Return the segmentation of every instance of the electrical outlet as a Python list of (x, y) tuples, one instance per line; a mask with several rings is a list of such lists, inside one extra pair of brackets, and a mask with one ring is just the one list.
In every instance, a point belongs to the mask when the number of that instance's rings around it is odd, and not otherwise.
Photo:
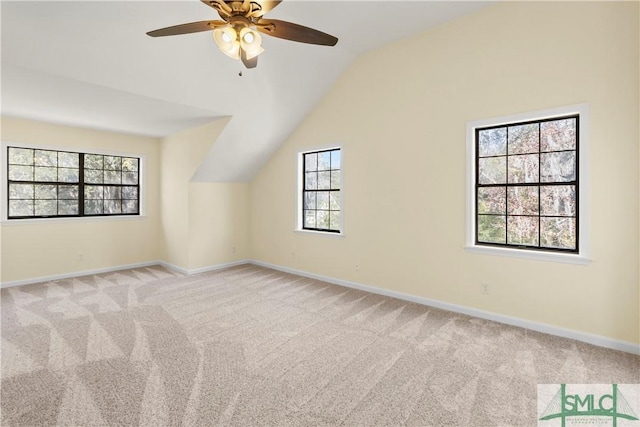
[(291, 258), (294, 259), (295, 259), (296, 255), (294, 251), (292, 251), (291, 254)]
[(480, 284), (480, 292), (485, 295), (489, 295), (490, 291), (490, 289), (489, 284), (484, 283), (486, 284)]
[(360, 265), (361, 264), (357, 263), (355, 265), (355, 271), (360, 271)]
[(77, 261), (80, 262), (84, 261), (84, 254), (82, 253), (78, 253), (77, 257)]
[(235, 254), (236, 252), (236, 246), (232, 246), (232, 253)]

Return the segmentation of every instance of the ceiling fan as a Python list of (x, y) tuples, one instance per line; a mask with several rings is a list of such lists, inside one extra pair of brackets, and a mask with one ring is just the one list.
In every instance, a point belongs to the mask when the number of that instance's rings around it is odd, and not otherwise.
[(263, 18), (264, 14), (272, 10), (280, 4), (282, 0), (243, 0), (239, 1), (231, 0), (202, 0), (200, 1), (216, 10), (222, 20), (200, 21), (173, 26), (148, 32), (147, 35), (153, 37), (177, 35), (213, 30), (214, 40), (223, 53), (232, 58), (241, 60), (246, 68), (256, 68), (258, 57), (264, 50), (261, 46), (261, 37), (260, 33), (279, 38), (304, 43), (329, 46), (335, 46), (338, 41), (336, 37), (314, 29), (286, 21)]

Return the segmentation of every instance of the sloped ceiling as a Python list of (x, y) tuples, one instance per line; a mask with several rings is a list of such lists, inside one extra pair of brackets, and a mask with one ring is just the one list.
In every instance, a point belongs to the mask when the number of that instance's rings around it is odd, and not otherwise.
[(161, 137), (226, 116), (232, 118), (194, 176), (195, 181), (241, 182), (250, 180), (357, 56), (368, 51), (488, 6), (490, 2), (374, 1), (315, 1), (287, 0), (268, 14), (268, 18), (281, 19), (312, 27), (337, 36), (340, 40), (336, 47), (330, 48), (296, 43), (269, 37), (263, 37), (264, 52), (256, 69), (247, 70), (218, 51), (209, 32), (153, 39), (145, 35), (147, 31), (176, 24), (218, 18), (214, 10), (196, 0), (177, 1), (4, 1), (0, 2), (2, 25), (2, 113), (6, 115), (107, 130)]

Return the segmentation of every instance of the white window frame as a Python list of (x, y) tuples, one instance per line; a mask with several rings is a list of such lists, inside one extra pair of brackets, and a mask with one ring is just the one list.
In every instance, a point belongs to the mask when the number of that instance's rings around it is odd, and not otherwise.
[[(295, 232), (332, 238), (344, 238), (344, 232), (345, 217), (344, 212), (344, 191), (345, 187), (344, 178), (344, 148), (340, 145), (332, 145), (315, 148), (311, 148), (297, 152), (296, 156), (297, 172), (295, 189), (297, 193), (296, 200), (296, 221)], [(317, 230), (309, 230), (303, 228), (303, 187), (303, 156), (308, 153), (330, 150), (340, 150), (340, 178), (341, 182), (340, 191), (340, 232), (332, 232)]]
[[(499, 256), (584, 265), (590, 263), (589, 250), (589, 196), (588, 135), (589, 111), (588, 104), (578, 104), (513, 115), (478, 120), (467, 122), (466, 131), (467, 154), (466, 165), (467, 176), (466, 197), (466, 239), (465, 250), (470, 253)], [(579, 245), (577, 254), (535, 250), (529, 250), (479, 245), (475, 243), (476, 209), (475, 196), (476, 158), (475, 130), (479, 128), (559, 117), (567, 116), (573, 114), (579, 114), (580, 118), (579, 123), (580, 146), (578, 151), (579, 174), (578, 199), (580, 216), (578, 226)]]
[(147, 218), (146, 205), (146, 155), (140, 153), (103, 150), (85, 147), (71, 146), (62, 146), (9, 141), (2, 141), (0, 152), (0, 185), (2, 185), (2, 194), (8, 190), (8, 177), (7, 160), (6, 156), (8, 147), (14, 147), (45, 150), (88, 153), (89, 154), (108, 155), (126, 157), (134, 157), (139, 158), (139, 215), (111, 215), (95, 216), (36, 218), (14, 219), (8, 220), (8, 208), (7, 197), (4, 196), (0, 197), (0, 223), (4, 226), (13, 225), (57, 223), (68, 223), (79, 222), (137, 220)]

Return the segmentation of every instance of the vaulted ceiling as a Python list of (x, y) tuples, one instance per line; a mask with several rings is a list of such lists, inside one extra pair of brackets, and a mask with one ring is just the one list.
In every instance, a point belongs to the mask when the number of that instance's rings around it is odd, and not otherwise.
[(214, 43), (210, 32), (160, 38), (150, 38), (144, 33), (158, 28), (195, 21), (218, 19), (216, 11), (196, 0), (176, 1), (4, 1), (0, 2), (2, 25), (2, 114), (98, 129), (161, 137), (223, 117), (232, 117), (194, 177), (195, 181), (238, 182), (249, 181), (283, 141), (287, 138), (356, 57), (385, 44), (399, 40), (487, 6), (491, 2), (463, 1), (318, 1), (286, 0), (268, 14), (268, 18), (291, 21), (335, 35), (340, 39), (336, 47), (307, 45), (265, 36), (257, 69), (245, 70), (241, 63), (224, 56)]

